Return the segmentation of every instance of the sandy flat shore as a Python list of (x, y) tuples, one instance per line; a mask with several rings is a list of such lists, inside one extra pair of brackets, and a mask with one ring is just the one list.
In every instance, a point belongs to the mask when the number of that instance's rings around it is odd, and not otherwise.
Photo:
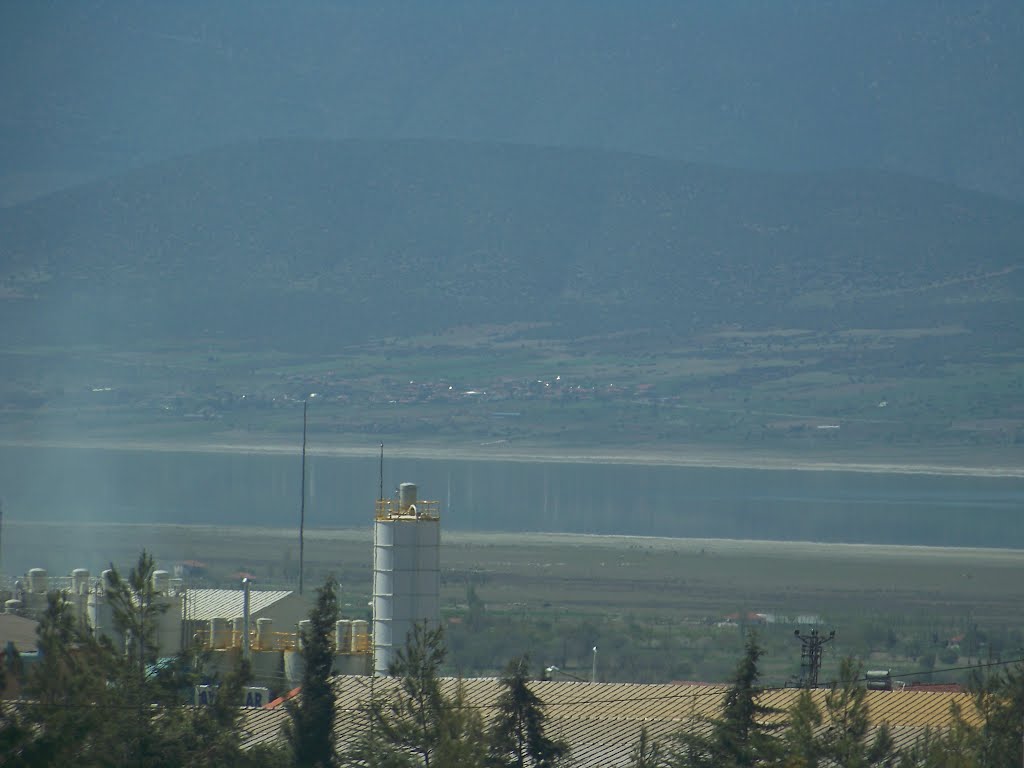
[[(801, 456), (686, 447), (675, 450), (611, 450), (570, 448), (560, 451), (550, 446), (536, 448), (512, 446), (506, 443), (470, 444), (462, 445), (386, 445), (386, 455), (391, 458), (460, 461), (472, 460), (665, 466), (760, 470), (859, 472), (864, 473), (960, 476), (986, 478), (1024, 478), (1024, 463), (1010, 462), (995, 465), (975, 464), (952, 461), (903, 460), (886, 457), (872, 460), (825, 457), (818, 459)], [(98, 450), (246, 454), (257, 455), (295, 455), (301, 450), (298, 445), (267, 441), (152, 441), (103, 439), (89, 440), (12, 440), (0, 438), (0, 446)], [(372, 458), (378, 455), (379, 445), (336, 445), (309, 446), (308, 455), (359, 458)]]

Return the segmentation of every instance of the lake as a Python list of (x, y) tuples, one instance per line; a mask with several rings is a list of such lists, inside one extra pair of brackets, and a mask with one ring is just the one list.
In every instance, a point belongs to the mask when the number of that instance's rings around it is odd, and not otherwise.
[[(517, 461), (385, 458), (385, 495), (403, 481), (417, 482), (422, 497), (441, 501), (443, 528), (452, 530), (577, 533), (1024, 548), (1024, 478), (823, 471), (776, 470)], [(299, 522), (300, 455), (2, 446), (0, 450), (0, 496), (8, 520), (72, 521), (291, 526)], [(307, 456), (306, 525), (311, 528), (370, 527), (379, 480), (377, 458)]]

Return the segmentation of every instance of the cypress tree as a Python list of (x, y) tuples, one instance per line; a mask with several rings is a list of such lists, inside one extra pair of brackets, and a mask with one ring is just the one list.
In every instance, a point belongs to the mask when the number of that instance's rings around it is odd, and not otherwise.
[(337, 598), (337, 581), (331, 575), (318, 591), (316, 603), (310, 614), (310, 628), (302, 634), (302, 656), (305, 667), (303, 672), (301, 694), (289, 706), (290, 721), (286, 725), (286, 736), (292, 750), (296, 765), (302, 768), (327, 768), (336, 764), (334, 723), (335, 707), (335, 695), (331, 682), (335, 653), (334, 632), (339, 613)]

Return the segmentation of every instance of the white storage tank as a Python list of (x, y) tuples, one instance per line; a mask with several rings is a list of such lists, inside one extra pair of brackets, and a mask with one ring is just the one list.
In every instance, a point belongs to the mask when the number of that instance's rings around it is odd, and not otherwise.
[(309, 636), (312, 631), (312, 621), (307, 619), (299, 621), (298, 625), (297, 642), (297, 647), (301, 650), (304, 646), (304, 637)]
[(72, 593), (75, 595), (82, 595), (87, 593), (89, 588), (89, 583), (90, 573), (88, 569), (82, 568), (78, 568), (71, 571), (72, 583)]
[(31, 568), (27, 574), (27, 591), (34, 594), (45, 594), (48, 589), (48, 575), (46, 569), (40, 568)]
[(152, 575), (152, 584), (154, 592), (161, 594), (167, 594), (170, 590), (170, 575), (168, 571), (164, 570), (155, 570)]
[(416, 485), (404, 482), (399, 489), (398, 505), (386, 500), (378, 501), (374, 533), (373, 611), (373, 634), (374, 674), (386, 675), (396, 650), (404, 646), (407, 636), (416, 623), (425, 622), (433, 626), (439, 622), (440, 564), (440, 525), (437, 502), (418, 501)]
[(105, 590), (101, 584), (98, 588), (89, 592), (86, 599), (86, 612), (89, 623), (96, 638), (106, 637), (112, 641), (116, 647), (120, 647), (123, 638), (115, 631), (113, 623), (113, 612), (106, 595)]
[(283, 663), (285, 679), (288, 685), (293, 688), (301, 685), (303, 676), (305, 669), (305, 664), (301, 650), (292, 650), (290, 649), (283, 652)]

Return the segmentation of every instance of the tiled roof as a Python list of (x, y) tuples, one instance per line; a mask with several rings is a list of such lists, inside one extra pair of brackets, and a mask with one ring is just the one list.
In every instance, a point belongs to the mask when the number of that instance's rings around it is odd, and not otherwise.
[[(243, 616), (243, 591), (235, 589), (190, 589), (186, 591), (183, 603), (183, 617), (191, 620), (204, 621), (216, 618), (234, 619)], [(285, 590), (273, 591), (264, 591), (250, 590), (250, 613), (254, 614), (293, 594), (293, 592)]]
[[(646, 727), (651, 739), (660, 742), (681, 731), (696, 732), (708, 730), (707, 719), (718, 717), (726, 686), (688, 685), (595, 684), (563, 681), (532, 682), (531, 689), (546, 705), (549, 735), (569, 742), (575, 766), (626, 766), (642, 727)], [(925, 728), (942, 729), (951, 723), (950, 704), (958, 703), (969, 721), (976, 719), (971, 697), (965, 693), (898, 691), (867, 691), (866, 697), (873, 729), (887, 722), (898, 747), (910, 746), (922, 735)], [(369, 726), (363, 707), (370, 695), (371, 677), (341, 676), (335, 678), (338, 746), (342, 749)], [(244, 723), (248, 745), (280, 739), (280, 727), (287, 715), (283, 708), (248, 712)], [(482, 678), (461, 681), (467, 706), (481, 709), (487, 720), (501, 690), (498, 679)], [(767, 690), (759, 702), (780, 711), (780, 721), (793, 705), (800, 691), (794, 689)], [(397, 685), (396, 679), (378, 678), (371, 683), (377, 695), (388, 695)], [(460, 682), (447, 678), (442, 681), (445, 694), (452, 696)], [(823, 709), (826, 690), (813, 691), (814, 700)]]

